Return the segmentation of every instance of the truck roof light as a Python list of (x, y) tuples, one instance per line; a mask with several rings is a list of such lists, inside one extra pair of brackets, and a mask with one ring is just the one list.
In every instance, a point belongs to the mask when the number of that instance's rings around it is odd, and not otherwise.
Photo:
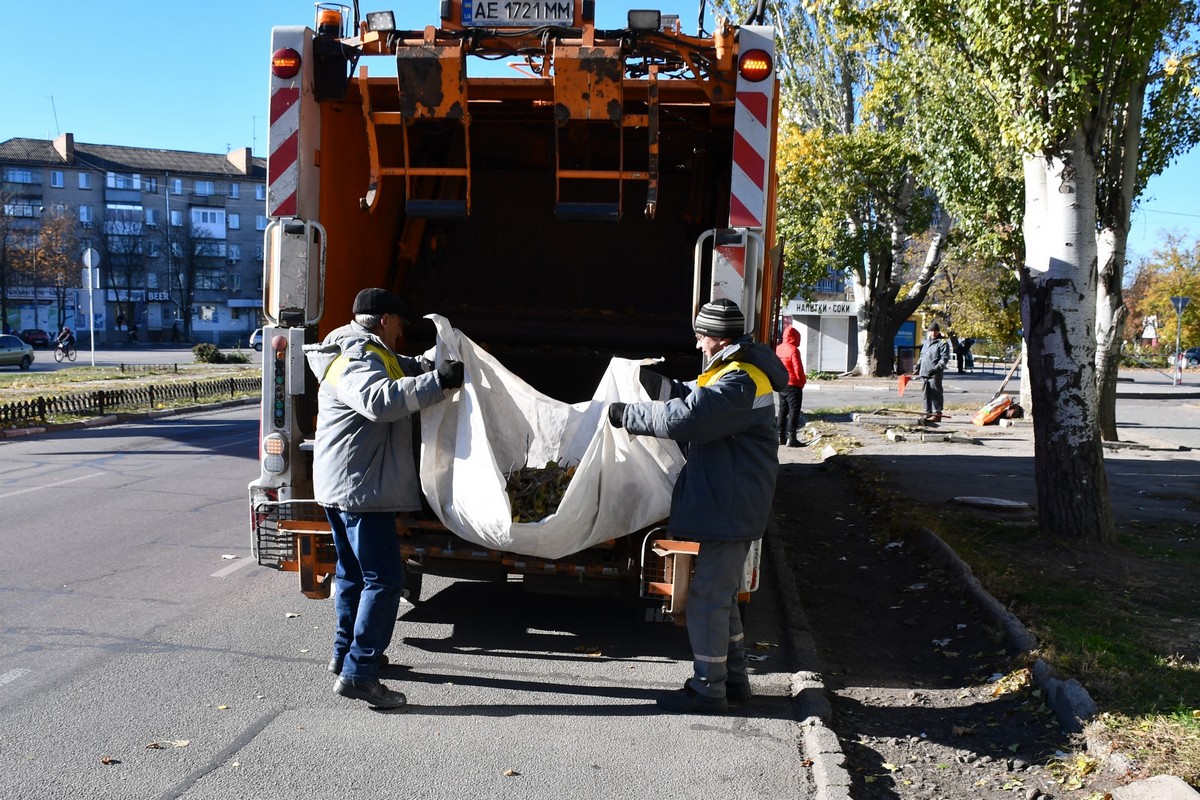
[(338, 4), (324, 3), (316, 3), (316, 29), (318, 37), (340, 38), (342, 34), (343, 18), (343, 11), (348, 9)]
[(395, 17), (393, 11), (381, 11), (379, 12), (367, 12), (366, 17), (367, 27), (368, 31), (392, 31), (396, 29)]
[(294, 49), (285, 47), (277, 50), (272, 54), (271, 67), (272, 74), (281, 79), (290, 79), (300, 72), (301, 57)]
[(742, 77), (751, 82), (757, 82), (765, 79), (771, 74), (773, 67), (772, 56), (763, 49), (752, 49), (742, 54), (739, 60), (739, 71)]
[(661, 29), (661, 12), (657, 10), (629, 10), (627, 14), (627, 25), (629, 30), (634, 31), (656, 31)]

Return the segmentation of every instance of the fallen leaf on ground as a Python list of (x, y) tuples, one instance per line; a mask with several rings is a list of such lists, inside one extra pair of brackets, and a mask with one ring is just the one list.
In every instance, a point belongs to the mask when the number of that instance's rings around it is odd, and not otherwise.
[(224, 554), (220, 557), (224, 560), (228, 560), (237, 559), (241, 556), (234, 554)]
[(502, 774), (506, 777), (511, 777), (520, 776), (519, 772), (513, 769), (506, 769)]
[(100, 759), (100, 763), (107, 765), (118, 764), (122, 763), (118, 760), (106, 755)]
[(974, 728), (965, 726), (956, 726), (952, 726), (952, 734), (958, 736), (966, 736), (973, 735), (975, 732)]

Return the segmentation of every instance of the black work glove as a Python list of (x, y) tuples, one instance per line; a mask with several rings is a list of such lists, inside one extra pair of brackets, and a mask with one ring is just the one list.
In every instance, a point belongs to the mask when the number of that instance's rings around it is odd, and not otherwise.
[(623, 428), (623, 414), (627, 404), (619, 402), (614, 402), (608, 406), (608, 419), (610, 424), (614, 427), (619, 428)]
[(447, 361), (438, 366), (437, 371), (437, 379), (440, 386), (444, 391), (454, 389), (461, 387), (464, 381), (464, 368), (461, 361)]
[(661, 400), (663, 384), (668, 380), (659, 374), (649, 370), (644, 367), (639, 367), (639, 380), (643, 388), (652, 400)]

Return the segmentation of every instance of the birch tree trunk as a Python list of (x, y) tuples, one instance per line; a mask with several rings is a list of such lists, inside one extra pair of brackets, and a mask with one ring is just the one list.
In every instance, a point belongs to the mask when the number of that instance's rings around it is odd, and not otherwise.
[(1024, 160), (1026, 265), (1021, 272), (1021, 308), (1028, 354), (1028, 381), (1032, 402), (1039, 523), (1045, 533), (1072, 539), (1112, 542), (1115, 534), (1098, 425), (1095, 355), (1096, 285), (1097, 277), (1095, 165), (1085, 146), (1085, 136), (1081, 127), (1063, 142), (1059, 153), (1027, 155)]
[(1123, 301), (1122, 283), (1124, 272), (1128, 229), (1106, 227), (1097, 232), (1098, 279), (1096, 303), (1097, 312), (1096, 325), (1096, 372), (1099, 434), (1104, 441), (1118, 441), (1116, 418), (1116, 390), (1127, 311)]
[(1099, 230), (1097, 234), (1098, 254), (1097, 318), (1096, 322), (1098, 407), (1100, 435), (1104, 441), (1117, 441), (1116, 410), (1116, 387), (1127, 312), (1123, 299), (1123, 286), (1132, 203), (1138, 179), (1146, 79), (1149, 57), (1149, 53), (1136, 69), (1129, 94), (1112, 121), (1104, 176), (1108, 187), (1098, 212)]

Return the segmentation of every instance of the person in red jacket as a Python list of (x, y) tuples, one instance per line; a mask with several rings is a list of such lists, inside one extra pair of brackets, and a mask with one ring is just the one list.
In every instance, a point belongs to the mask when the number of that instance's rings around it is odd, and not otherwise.
[(806, 383), (806, 375), (799, 349), (801, 338), (798, 330), (789, 325), (784, 331), (783, 340), (776, 348), (776, 355), (780, 358), (788, 373), (788, 385), (780, 391), (780, 402), (777, 421), (780, 444), (795, 447), (802, 446), (797, 437), (797, 431), (801, 421), (802, 391)]

